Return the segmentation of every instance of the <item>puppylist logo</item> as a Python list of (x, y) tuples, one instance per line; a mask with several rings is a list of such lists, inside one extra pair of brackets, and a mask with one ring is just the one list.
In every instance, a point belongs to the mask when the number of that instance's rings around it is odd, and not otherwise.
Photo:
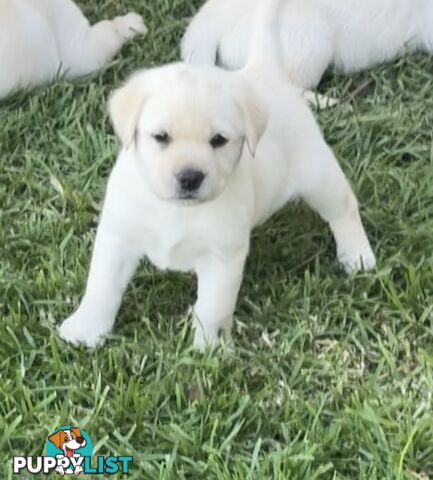
[(65, 426), (57, 429), (49, 435), (45, 445), (45, 456), (35, 457), (13, 457), (13, 474), (19, 474), (25, 472), (32, 474), (42, 474), (46, 475), (55, 472), (61, 476), (69, 475), (78, 476), (81, 474), (104, 475), (113, 475), (119, 473), (128, 474), (133, 458), (132, 456), (110, 456), (106, 457), (102, 456), (92, 457), (93, 453), (93, 445), (89, 436), (86, 431), (78, 427), (72, 426)]

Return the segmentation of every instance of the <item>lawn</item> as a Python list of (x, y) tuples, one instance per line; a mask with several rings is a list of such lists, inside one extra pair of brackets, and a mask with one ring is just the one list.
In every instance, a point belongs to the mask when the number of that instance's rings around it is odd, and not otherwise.
[[(107, 115), (106, 102), (109, 92), (135, 69), (178, 59), (178, 40), (200, 1), (178, 0), (119, 0), (87, 2), (79, 2), (92, 20), (134, 9), (143, 15), (150, 29), (148, 36), (131, 42), (104, 72), (76, 81), (62, 80), (33, 92), (16, 94), (0, 103), (0, 313), (0, 478), (10, 479), (12, 455), (42, 456), (47, 435), (61, 425), (75, 424), (85, 428), (94, 441), (98, 455), (133, 455), (130, 479), (310, 480), (315, 479), (433, 479), (433, 56), (407, 56), (393, 63), (352, 77), (328, 73), (319, 90), (347, 101), (316, 116), (358, 195), (364, 221), (378, 259), (377, 271), (349, 278), (338, 268), (330, 229), (304, 205), (291, 205), (254, 233), (252, 248), (236, 313), (235, 351), (206, 356), (191, 351), (191, 334), (185, 313), (195, 297), (195, 277), (157, 271), (144, 260), (127, 292), (114, 333), (104, 347), (94, 351), (70, 347), (56, 337), (55, 326), (77, 306), (83, 290), (107, 176), (119, 148)], [(352, 98), (349, 94), (369, 79), (369, 85)]]

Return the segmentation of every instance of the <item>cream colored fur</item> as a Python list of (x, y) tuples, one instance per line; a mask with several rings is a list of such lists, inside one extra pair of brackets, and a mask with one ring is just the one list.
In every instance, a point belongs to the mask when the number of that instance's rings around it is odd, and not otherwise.
[(63, 74), (69, 77), (75, 77), (89, 73), (101, 68), (117, 53), (125, 42), (137, 34), (146, 32), (146, 28), (141, 17), (134, 12), (111, 20), (103, 20), (92, 26), (72, 0), (0, 0), (0, 98), (6, 96), (19, 88), (31, 87), (50, 81), (58, 74)]
[(110, 111), (114, 127), (122, 143), (122, 149), (109, 179), (103, 211), (97, 233), (85, 294), (79, 307), (60, 327), (61, 336), (71, 342), (95, 346), (111, 331), (126, 287), (140, 259), (146, 256), (157, 268), (196, 273), (198, 280), (197, 300), (194, 307), (194, 346), (200, 349), (218, 344), (220, 331), (230, 335), (237, 298), (249, 249), (251, 231), (291, 200), (302, 199), (318, 212), (329, 225), (335, 237), (338, 258), (347, 272), (374, 268), (375, 259), (361, 221), (356, 199), (331, 150), (326, 143), (299, 90), (288, 85), (281, 68), (277, 49), (266, 55), (273, 42), (273, 8), (280, 0), (269, 0), (269, 8), (263, 9), (264, 23), (259, 31), (247, 67), (239, 72), (229, 72), (219, 68), (174, 64), (137, 73), (112, 95), (110, 102)]

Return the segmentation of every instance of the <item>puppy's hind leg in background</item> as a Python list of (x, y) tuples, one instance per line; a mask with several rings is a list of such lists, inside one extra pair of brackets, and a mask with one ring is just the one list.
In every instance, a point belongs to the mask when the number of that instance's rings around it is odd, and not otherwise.
[(318, 12), (314, 12), (308, 7), (299, 8), (299, 11), (291, 12), (291, 16), (286, 23), (284, 30), (281, 34), (281, 50), (283, 62), (289, 81), (296, 86), (305, 89), (312, 89), (316, 88), (327, 68), (331, 65), (334, 56), (333, 33), (331, 26), (321, 16)]
[(332, 64), (334, 56), (334, 32), (331, 24), (321, 11), (314, 10), (309, 5), (291, 6), (289, 13), (282, 12), (287, 16), (284, 20), (284, 30), (280, 28), (280, 49), (286, 76), (290, 83), (304, 90), (304, 99), (312, 106), (319, 109), (334, 107), (338, 104), (338, 100), (309, 90), (317, 87), (327, 68)]
[(424, 15), (418, 20), (420, 21), (419, 34), (418, 36), (420, 40), (418, 43), (417, 47), (424, 51), (428, 52), (433, 53), (433, 2), (429, 2), (425, 7), (426, 10)]
[(55, 31), (62, 68), (69, 77), (75, 77), (93, 72), (103, 67), (119, 51), (126, 41), (131, 39), (138, 34), (145, 34), (147, 30), (141, 16), (135, 13), (129, 13), (111, 20), (103, 20), (92, 26), (77, 6), (70, 0), (49, 0), (51, 3), (53, 27)]

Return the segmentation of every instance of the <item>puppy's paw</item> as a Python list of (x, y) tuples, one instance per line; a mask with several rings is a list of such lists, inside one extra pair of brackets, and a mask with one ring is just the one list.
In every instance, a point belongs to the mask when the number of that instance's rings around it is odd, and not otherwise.
[(336, 106), (341, 102), (337, 99), (320, 94), (310, 91), (303, 91), (303, 97), (306, 101), (310, 107), (317, 108), (315, 109), (321, 110), (330, 108), (334, 108)]
[[(60, 465), (56, 467), (55, 470), (60, 476), (64, 476), (65, 475), (65, 471), (63, 466)], [(59, 461), (64, 459), (65, 457), (62, 455), (56, 455), (56, 457)]]
[(78, 465), (77, 465), (74, 470), (74, 475), (77, 476), (84, 472), (83, 467), (82, 467)]
[(351, 245), (338, 251), (338, 259), (347, 274), (353, 274), (360, 270), (369, 271), (373, 269), (376, 265), (376, 258), (368, 242), (363, 241), (361, 242), (355, 242)]
[(133, 39), (136, 35), (141, 34), (143, 35), (147, 33), (147, 28), (144, 23), (143, 19), (139, 14), (132, 12), (125, 15), (117, 17), (113, 20), (116, 30), (121, 36), (127, 40)]
[(207, 349), (212, 351), (218, 348), (220, 344), (219, 332), (219, 328), (209, 328), (201, 324), (202, 323), (194, 316), (193, 325), (194, 338), (193, 341), (193, 348), (200, 352), (205, 352)]
[(202, 326), (193, 325), (194, 331), (193, 348), (202, 353), (208, 350), (213, 351), (218, 349), (222, 349), (227, 352), (233, 352), (234, 350), (233, 341), (231, 335), (231, 328), (222, 328), (215, 331), (214, 329), (208, 330), (203, 330)]
[(200, 352), (205, 352), (208, 348), (212, 351), (218, 348), (220, 341), (218, 335), (214, 336), (215, 335), (207, 335), (201, 330), (195, 330), (193, 344), (193, 348)]
[(77, 312), (65, 320), (58, 328), (58, 333), (61, 338), (74, 345), (83, 345), (92, 348), (94, 348), (103, 344), (105, 336), (110, 332), (111, 328), (107, 327), (105, 323), (99, 322), (90, 315), (83, 315)]

